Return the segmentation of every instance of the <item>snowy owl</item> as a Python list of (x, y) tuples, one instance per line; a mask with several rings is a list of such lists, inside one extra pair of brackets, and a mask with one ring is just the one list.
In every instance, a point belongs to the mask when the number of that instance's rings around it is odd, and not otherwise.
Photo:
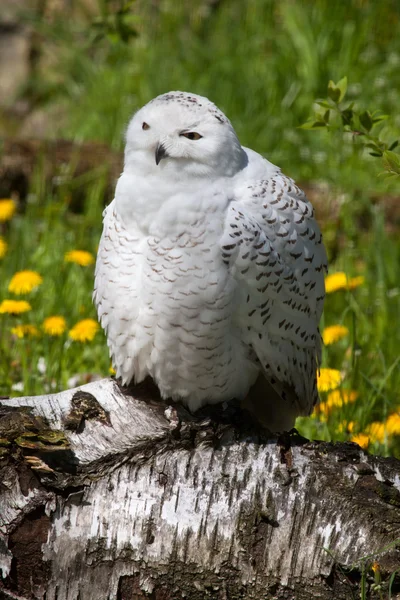
[(163, 397), (182, 402), (193, 412), (203, 406), (236, 398), (270, 431), (289, 430), (297, 416), (309, 414), (318, 398), (316, 379), (321, 349), (318, 325), (323, 305), (326, 256), (319, 227), (314, 219), (312, 207), (301, 190), (274, 165), (252, 150), (242, 147), (228, 118), (207, 98), (184, 92), (171, 92), (159, 96), (137, 111), (127, 127), (124, 169), (118, 181), (114, 199), (104, 211), (104, 226), (97, 257), (94, 297), (99, 319), (104, 330), (117, 377), (125, 384), (152, 376)]

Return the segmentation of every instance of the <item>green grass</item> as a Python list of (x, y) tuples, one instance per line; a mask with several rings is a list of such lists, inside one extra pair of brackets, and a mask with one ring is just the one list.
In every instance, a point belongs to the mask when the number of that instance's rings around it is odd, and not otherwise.
[[(318, 416), (297, 422), (302, 433), (315, 438), (344, 440), (400, 410), (400, 342), (399, 233), (378, 203), (373, 206), (371, 195), (400, 194), (400, 181), (381, 178), (382, 162), (355, 148), (349, 135), (305, 131), (298, 128), (310, 115), (315, 98), (325, 96), (327, 82), (347, 75), (349, 82), (348, 98), (361, 107), (381, 110), (391, 116), (382, 126), (382, 138), (392, 140), (400, 135), (400, 5), (394, 1), (355, 0), (346, 2), (274, 0), (224, 1), (214, 4), (198, 0), (192, 3), (161, 1), (157, 10), (152, 3), (135, 2), (131, 14), (138, 35), (125, 43), (115, 34), (93, 42), (92, 16), (37, 21), (31, 14), (25, 16), (46, 38), (52, 58), (23, 91), (43, 106), (63, 105), (66, 117), (53, 134), (77, 140), (100, 140), (119, 150), (122, 146), (124, 130), (132, 112), (157, 94), (176, 88), (206, 95), (222, 108), (234, 124), (242, 143), (262, 153), (300, 181), (324, 181), (341, 201), (340, 217), (322, 223), (332, 271), (343, 271), (350, 276), (364, 275), (366, 283), (351, 291), (337, 291), (327, 296), (323, 325), (345, 324), (350, 330), (349, 337), (324, 349), (323, 365), (342, 371), (344, 389), (357, 390), (358, 400), (331, 411), (325, 420)], [(28, 297), (33, 310), (20, 317), (1, 316), (0, 394), (38, 394), (46, 390), (66, 388), (78, 373), (83, 381), (95, 374), (107, 376), (110, 364), (103, 334), (99, 332), (91, 343), (72, 342), (67, 331), (58, 339), (42, 334), (39, 338), (18, 340), (9, 332), (14, 322), (41, 324), (48, 315), (62, 314), (71, 328), (79, 319), (96, 317), (91, 301), (94, 268), (64, 263), (64, 252), (78, 248), (95, 253), (100, 234), (104, 190), (101, 180), (86, 186), (83, 210), (78, 216), (69, 210), (69, 185), (48, 191), (39, 168), (33, 183), (25, 213), (16, 215), (0, 232), (10, 247), (0, 263), (0, 301), (10, 295), (6, 288), (13, 274), (20, 269), (36, 269), (44, 278), (43, 284)], [(386, 435), (382, 442), (372, 440), (370, 448), (378, 453), (400, 455), (399, 437)], [(40, 357), (45, 358), (46, 372), (40, 373), (37, 366)], [(352, 433), (345, 431), (348, 422), (353, 423)], [(71, 181), (70, 188), (79, 187), (80, 181)], [(109, 4), (98, 1), (105, 11)]]

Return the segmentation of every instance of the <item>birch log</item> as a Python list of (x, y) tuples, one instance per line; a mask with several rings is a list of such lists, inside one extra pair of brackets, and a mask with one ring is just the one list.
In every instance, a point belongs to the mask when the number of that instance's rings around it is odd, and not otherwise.
[(233, 426), (229, 407), (221, 407), (218, 415), (203, 413), (194, 418), (178, 406), (167, 409), (146, 384), (122, 391), (114, 380), (106, 379), (53, 395), (0, 400), (0, 598), (60, 600), (218, 599), (295, 599), (299, 600), (360, 598), (361, 583), (365, 585), (370, 598), (380, 598), (370, 565), (377, 560), (384, 597), (400, 598), (400, 579), (393, 573), (400, 568), (400, 461), (367, 455), (358, 445), (311, 442), (295, 434), (269, 440), (250, 428), (243, 418)]

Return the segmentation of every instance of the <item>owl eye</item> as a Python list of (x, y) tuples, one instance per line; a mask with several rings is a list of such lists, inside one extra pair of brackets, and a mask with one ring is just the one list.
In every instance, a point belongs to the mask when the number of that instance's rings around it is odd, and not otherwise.
[(145, 122), (143, 122), (142, 124), (142, 128), (143, 130), (147, 130), (151, 127)]
[(191, 140), (198, 140), (202, 138), (203, 136), (196, 132), (184, 132), (179, 135), (186, 137)]

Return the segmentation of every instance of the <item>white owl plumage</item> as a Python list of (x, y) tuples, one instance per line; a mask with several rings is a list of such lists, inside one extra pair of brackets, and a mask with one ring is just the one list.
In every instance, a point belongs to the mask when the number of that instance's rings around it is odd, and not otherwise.
[[(271, 430), (290, 429), (297, 415), (310, 413), (317, 399), (316, 378), (321, 349), (318, 325), (323, 305), (326, 256), (319, 227), (314, 219), (312, 207), (301, 190), (275, 166), (258, 154), (241, 146), (232, 125), (222, 112), (205, 97), (182, 92), (171, 92), (155, 98), (134, 115), (127, 129), (124, 170), (118, 181), (114, 199), (104, 212), (104, 227), (97, 256), (94, 299), (117, 375), (125, 384), (133, 380), (138, 383), (148, 376), (153, 378), (163, 397), (181, 401), (194, 411), (206, 404), (221, 402), (234, 398), (240, 399)], [(257, 403), (250, 395), (257, 388)]]

